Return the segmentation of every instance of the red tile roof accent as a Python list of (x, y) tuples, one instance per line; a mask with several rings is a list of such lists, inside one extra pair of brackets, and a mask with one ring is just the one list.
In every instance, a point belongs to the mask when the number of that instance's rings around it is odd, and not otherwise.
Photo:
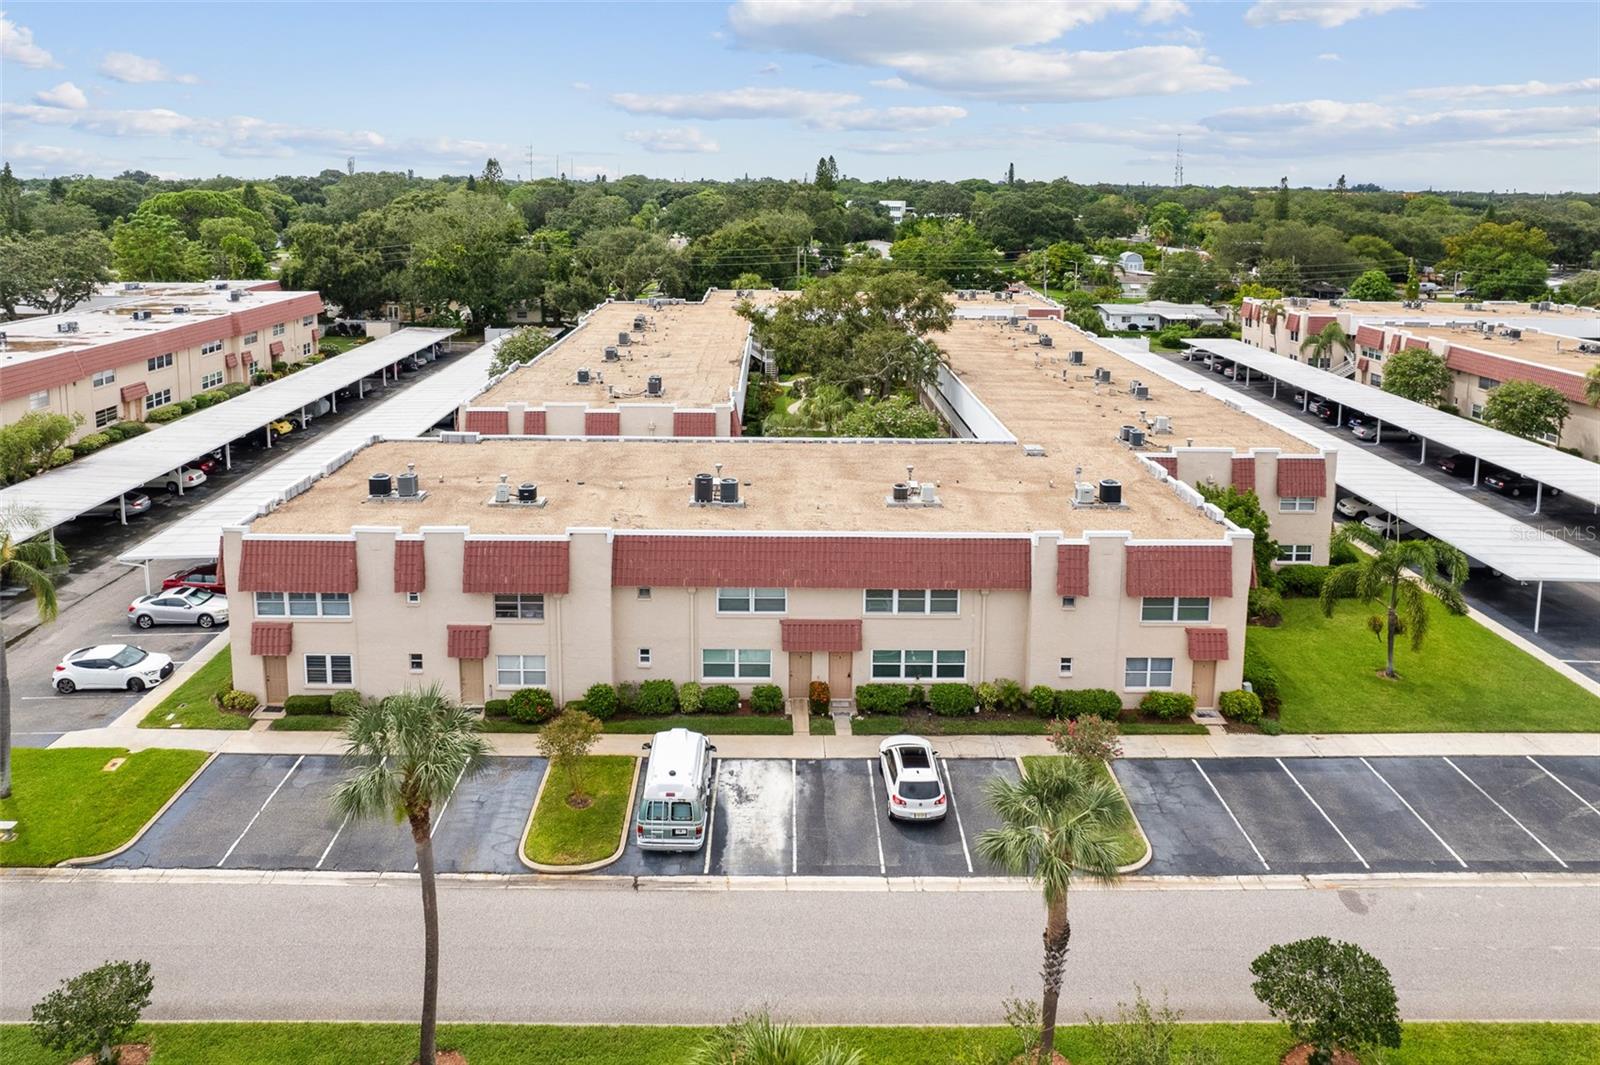
[(1059, 308), (1043, 307), (1027, 307), (1027, 317), (1031, 319), (1061, 319), (1062, 313)]
[(1088, 544), (1059, 544), (1057, 550), (1057, 594), (1063, 596), (1087, 596), (1090, 591), (1090, 553)]
[(1256, 487), (1256, 464), (1253, 456), (1241, 457), (1232, 458), (1231, 467), (1231, 486), (1242, 492), (1246, 490), (1254, 491)]
[(237, 587), (242, 591), (317, 592), (353, 592), (357, 590), (356, 543), (352, 540), (310, 540), (245, 538), (241, 543), (240, 570)]
[(252, 624), (250, 636), (250, 654), (260, 656), (286, 656), (291, 652), (293, 624), (288, 622), (265, 622), (257, 621)]
[(524, 414), (522, 431), (524, 435), (547, 435), (547, 417), (545, 409), (538, 410), (525, 410)]
[(1278, 460), (1276, 489), (1278, 497), (1306, 497), (1319, 498), (1326, 495), (1326, 463), (1322, 457), (1283, 457)]
[(613, 586), (750, 586), (836, 588), (903, 587), (1029, 589), (1031, 581), (1030, 542), (1025, 538), (945, 538), (941, 537), (618, 535), (613, 544)]
[(717, 414), (713, 411), (673, 411), (673, 435), (681, 437), (713, 437), (717, 435)]
[(1166, 456), (1151, 456), (1151, 461), (1164, 469), (1171, 477), (1177, 477), (1178, 459), (1174, 456)]
[(620, 436), (620, 411), (595, 411), (591, 410), (585, 412), (584, 431), (587, 436)]
[(240, 358), (234, 353), (230, 352), (225, 354), (224, 362), (227, 368), (233, 368), (237, 366)]
[(1392, 353), (1401, 350), (1402, 348), (1410, 338), (1399, 334), (1395, 334), (1390, 337), (1389, 346), (1389, 351)]
[(1370, 367), (1370, 359), (1366, 357), (1357, 358), (1357, 367), (1360, 372), (1367, 372)]
[(150, 395), (149, 383), (141, 381), (120, 388), (120, 397), (123, 402), (130, 402)]
[(1194, 661), (1224, 661), (1229, 658), (1228, 631), (1224, 628), (1204, 628), (1190, 627), (1186, 630), (1189, 658)]
[(566, 594), (569, 584), (569, 543), (565, 540), (469, 540), (464, 545), (463, 591), (469, 593), (510, 594)]
[(255, 357), (251, 351), (244, 351), (240, 357), (242, 362), (246, 364), (253, 364), (255, 361)]
[(1305, 320), (1304, 333), (1309, 336), (1318, 333), (1326, 326), (1336, 321), (1336, 316), (1330, 315), (1306, 315)]
[(1130, 545), (1126, 547), (1125, 593), (1130, 596), (1201, 596), (1228, 597), (1232, 595), (1232, 547), (1228, 545)]
[(397, 539), (395, 543), (394, 568), (394, 589), (395, 593), (420, 592), (425, 590), (426, 576), (424, 542), (419, 539)]
[(1553, 367), (1537, 366), (1452, 345), (1447, 348), (1446, 365), (1454, 371), (1490, 377), (1499, 380), (1518, 380), (1535, 382), (1555, 389), (1574, 402), (1585, 402), (1585, 378), (1581, 375), (1562, 371)]
[(1358, 327), (1355, 338), (1358, 345), (1380, 350), (1383, 348), (1383, 333), (1381, 329), (1364, 325)]
[(283, 354), (284, 350), (284, 343), (280, 341), (274, 341), (269, 344), (269, 355), (276, 356)]
[(742, 426), (739, 412), (735, 409), (729, 411), (730, 423), (730, 436), (736, 438), (742, 436)]
[(447, 657), (459, 659), (481, 659), (488, 656), (490, 625), (447, 625)]
[(509, 412), (503, 409), (469, 408), (465, 413), (464, 423), (463, 427), (465, 431), (476, 432), (487, 435), (508, 435)]
[(863, 649), (861, 620), (818, 620), (782, 619), (780, 623), (782, 650), (800, 652), (853, 652)]

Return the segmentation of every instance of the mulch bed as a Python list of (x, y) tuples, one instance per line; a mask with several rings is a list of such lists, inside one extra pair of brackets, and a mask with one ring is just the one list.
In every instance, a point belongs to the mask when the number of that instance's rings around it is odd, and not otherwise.
[[(1281, 1065), (1306, 1065), (1310, 1058), (1313, 1048), (1307, 1044), (1300, 1044), (1293, 1048), (1281, 1058)], [(1333, 1065), (1361, 1065), (1359, 1058), (1353, 1054), (1339, 1049), (1333, 1054)]]
[[(147, 1065), (151, 1061), (152, 1051), (150, 1044), (137, 1043), (118, 1045), (116, 1049), (118, 1054), (119, 1065)], [(94, 1065), (96, 1057), (93, 1053), (74, 1060), (70, 1065)]]

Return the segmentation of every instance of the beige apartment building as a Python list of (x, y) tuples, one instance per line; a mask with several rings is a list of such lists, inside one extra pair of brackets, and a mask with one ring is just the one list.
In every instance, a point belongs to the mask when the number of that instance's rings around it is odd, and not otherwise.
[(538, 685), (565, 701), (593, 684), (661, 678), (738, 686), (775, 683), (798, 699), (816, 679), (847, 699), (859, 683), (1016, 680), (1027, 685), (1112, 688), (1131, 706), (1150, 690), (1191, 691), (1203, 707), (1239, 684), (1254, 540), (1202, 501), (1192, 483), (1248, 483), (1262, 494), (1278, 535), (1308, 561), (1326, 561), (1337, 457), (1136, 366), (1059, 320), (960, 319), (939, 341), (950, 354), (953, 409), (983, 408), (1009, 430), (1003, 438), (894, 441), (673, 436), (569, 439), (462, 432), (435, 439), (379, 442), (250, 525), (224, 529), (221, 564), (235, 596), (234, 684), (266, 699), (351, 688), (374, 693), (433, 682), (472, 704)]
[(1566, 305), (1491, 302), (1462, 304), (1298, 300), (1291, 304), (1278, 300), (1285, 313), (1273, 323), (1264, 311), (1266, 301), (1246, 300), (1239, 311), (1243, 341), (1295, 360), (1302, 360), (1302, 343), (1333, 321), (1355, 340), (1349, 355), (1336, 355), (1330, 370), (1365, 384), (1381, 388), (1384, 359), (1403, 348), (1423, 347), (1442, 357), (1454, 376), (1447, 400), (1462, 414), (1480, 421), (1490, 393), (1505, 380), (1530, 381), (1556, 389), (1568, 400), (1569, 415), (1559, 436), (1545, 437), (1543, 443), (1576, 450), (1590, 460), (1600, 460), (1600, 412), (1586, 400), (1585, 374), (1600, 362), (1600, 311)]
[(94, 308), (0, 324), (0, 421), (9, 423), (34, 410), (81, 417), (74, 439), (123, 420), (141, 421), (153, 410), (229, 383), (248, 381), (253, 370), (277, 362), (296, 363), (315, 353), (322, 300), (317, 293), (282, 291), (276, 281), (219, 281), (202, 283), (128, 283), (116, 287), (109, 298), (96, 299)]

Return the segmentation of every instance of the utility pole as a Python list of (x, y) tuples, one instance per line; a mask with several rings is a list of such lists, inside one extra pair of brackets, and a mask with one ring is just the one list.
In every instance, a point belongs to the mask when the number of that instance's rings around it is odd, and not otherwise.
[(1183, 164), (1182, 133), (1178, 137), (1175, 160), (1173, 184), (1175, 189), (1182, 187), (1184, 183)]
[(531, 141), (528, 146), (528, 166), (527, 173), (529, 182), (534, 179), (534, 146)]

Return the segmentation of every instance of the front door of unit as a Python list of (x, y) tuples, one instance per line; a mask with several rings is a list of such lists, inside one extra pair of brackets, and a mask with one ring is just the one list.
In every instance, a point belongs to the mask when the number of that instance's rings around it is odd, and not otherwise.
[(460, 692), (460, 701), (465, 706), (480, 706), (484, 704), (484, 660), (480, 658), (470, 659), (464, 658), (459, 660)]
[(812, 677), (812, 652), (789, 652), (789, 672), (788, 695), (794, 699), (807, 699), (809, 694), (809, 687)]
[(271, 706), (282, 706), (288, 694), (287, 656), (265, 656), (263, 661), (265, 684), (265, 704)]
[(853, 654), (849, 652), (829, 652), (829, 675), (830, 697), (834, 699), (853, 699)]

